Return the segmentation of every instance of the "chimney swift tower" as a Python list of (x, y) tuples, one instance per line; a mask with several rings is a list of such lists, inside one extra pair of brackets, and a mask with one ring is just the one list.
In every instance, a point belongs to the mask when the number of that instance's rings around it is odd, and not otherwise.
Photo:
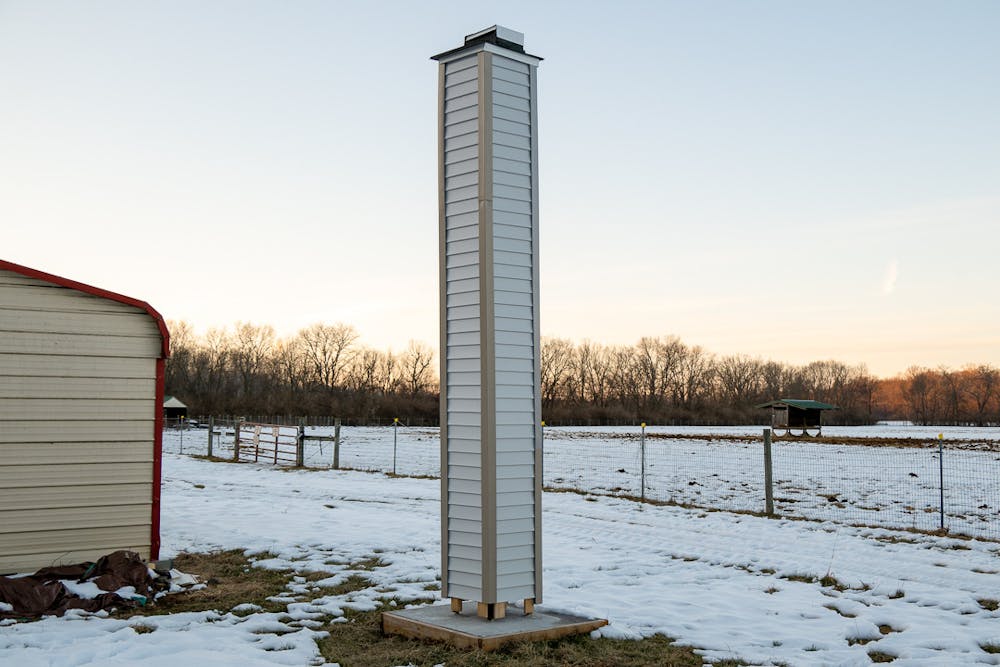
[(461, 613), (463, 601), (475, 601), (478, 616), (491, 619), (504, 617), (507, 602), (522, 601), (528, 615), (541, 599), (541, 520), (542, 442), (541, 433), (538, 250), (538, 176), (536, 74), (540, 58), (524, 53), (522, 34), (498, 25), (467, 36), (464, 45), (433, 57), (439, 64), (439, 193), (441, 360), (442, 596), (452, 599), (452, 610)]

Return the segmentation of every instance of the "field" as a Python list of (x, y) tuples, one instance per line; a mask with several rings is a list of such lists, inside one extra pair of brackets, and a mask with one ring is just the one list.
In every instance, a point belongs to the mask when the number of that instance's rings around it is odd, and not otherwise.
[[(867, 427), (826, 427), (822, 444), (808, 439), (788, 439), (776, 442), (773, 449), (775, 510), (781, 516), (934, 532), (941, 527), (942, 481), (945, 525), (949, 533), (1000, 540), (1000, 428), (937, 428), (889, 425)], [(725, 511), (764, 512), (765, 505), (762, 428), (748, 427), (648, 427), (643, 471), (639, 428), (547, 428), (545, 434), (544, 480), (547, 487), (638, 498)], [(353, 427), (342, 429), (341, 467), (422, 476), (440, 475), (438, 429), (400, 427), (396, 435), (396, 455), (394, 464), (392, 427)], [(332, 444), (310, 442), (305, 457), (307, 466), (328, 466), (332, 461)], [(186, 431), (186, 453), (204, 453), (206, 438), (204, 431)], [(166, 449), (180, 452), (179, 432), (167, 432)], [(937, 434), (943, 434), (944, 466), (939, 466)], [(309, 435), (332, 435), (332, 428), (309, 428)], [(216, 452), (228, 456), (227, 444)]]
[[(640, 639), (664, 635), (693, 648), (705, 661), (735, 660), (754, 665), (860, 665), (891, 660), (896, 665), (1000, 664), (1000, 542), (639, 502), (602, 493), (544, 493), (544, 608), (607, 618), (611, 624), (597, 633), (604, 638)], [(438, 598), (439, 481), (349, 470), (284, 470), (256, 464), (233, 464), (168, 454), (164, 457), (163, 534), (165, 555), (232, 550), (248, 554), (257, 569), (290, 573), (288, 583), (266, 600), (228, 600), (213, 611), (180, 611), (169, 615), (51, 618), (32, 623), (0, 623), (0, 665), (376, 665), (331, 641), (373, 610), (433, 602)], [(549, 483), (557, 478), (587, 483), (609, 473), (599, 466), (625, 464), (631, 454), (612, 453), (633, 442), (615, 429), (556, 429), (546, 434), (551, 453), (590, 442), (595, 455), (546, 459)], [(356, 467), (386, 467), (392, 460), (392, 429), (344, 429), (342, 463)], [(429, 429), (400, 429), (397, 443), (397, 466), (402, 474), (436, 474), (437, 435)], [(724, 468), (727, 481), (701, 486), (722, 499), (736, 481), (724, 465), (716, 468), (695, 457), (702, 478)], [(662, 441), (681, 444), (683, 449), (714, 440), (693, 429)], [(733, 448), (757, 446), (738, 439), (756, 428), (723, 434)], [(199, 451), (198, 431), (185, 432), (185, 454)], [(435, 664), (413, 656), (378, 664)], [(329, 444), (310, 452), (312, 464), (330, 455)], [(669, 476), (653, 472), (651, 488), (660, 489)], [(167, 449), (179, 450), (179, 433), (168, 434)], [(979, 430), (965, 444), (978, 454)], [(831, 469), (816, 484), (843, 475)], [(832, 512), (828, 504), (814, 503), (817, 512)], [(958, 432), (945, 432), (950, 441), (959, 441)], [(452, 657), (447, 665), (472, 664)]]

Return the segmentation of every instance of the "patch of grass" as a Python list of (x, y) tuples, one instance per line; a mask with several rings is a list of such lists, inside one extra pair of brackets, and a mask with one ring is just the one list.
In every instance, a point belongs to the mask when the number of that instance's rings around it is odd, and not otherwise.
[(985, 652), (991, 654), (1000, 654), (1000, 644), (988, 643), (983, 643), (985, 644), (980, 644), (980, 648)]
[(379, 557), (375, 556), (364, 560), (354, 562), (349, 564), (349, 569), (356, 570), (370, 571), (380, 567), (386, 567), (387, 563), (383, 562)]
[(145, 634), (154, 632), (156, 629), (155, 627), (143, 624), (138, 624), (130, 626), (136, 634)]
[(792, 581), (804, 583), (814, 583), (818, 581), (816, 577), (806, 574), (793, 574), (779, 577), (787, 580)]
[[(279, 595), (286, 592), (286, 585), (292, 576), (292, 572), (271, 570), (254, 567), (249, 559), (239, 549), (205, 554), (179, 554), (174, 560), (175, 569), (197, 576), (208, 585), (200, 590), (167, 595), (146, 606), (122, 611), (121, 615), (158, 615), (183, 612), (216, 610), (225, 612), (240, 604), (249, 603), (261, 606), (264, 611), (282, 611), (285, 607), (279, 603), (268, 601), (268, 597)], [(261, 554), (261, 558), (268, 558), (271, 554)]]
[[(621, 665), (640, 667), (701, 667), (704, 660), (690, 648), (676, 645), (668, 638), (660, 635), (639, 641), (602, 639), (594, 640), (586, 635), (545, 642), (528, 642), (508, 644), (493, 652), (456, 648), (443, 643), (417, 640), (383, 634), (381, 628), (381, 612), (392, 607), (385, 608), (370, 612), (346, 611), (347, 623), (332, 623), (323, 628), (330, 634), (317, 642), (326, 661), (338, 662), (344, 667), (380, 667), (411, 664), (420, 667), (446, 664), (450, 667), (548, 667), (556, 664), (577, 667), (611, 667)], [(720, 667), (735, 667), (746, 664), (738, 661), (724, 661), (714, 664)]]
[(996, 611), (1000, 606), (1000, 601), (995, 599), (983, 598), (981, 599), (977, 599), (977, 603), (984, 609), (990, 611)]
[(833, 611), (846, 618), (855, 618), (857, 615), (853, 613), (842, 610), (834, 604), (825, 604), (824, 607)]
[(878, 641), (878, 638), (859, 638), (861, 637), (853, 638), (847, 638), (847, 642), (849, 646), (860, 645), (865, 645), (874, 641)]
[(880, 651), (875, 650), (868, 652), (869, 659), (874, 663), (886, 663), (894, 661), (897, 657), (897, 656)]
[(346, 580), (335, 586), (328, 588), (322, 588), (319, 592), (321, 596), (333, 595), (337, 596), (359, 591), (364, 590), (372, 586), (372, 583), (363, 577), (358, 575), (351, 575)]
[(899, 599), (904, 597), (905, 593), (902, 589), (897, 589), (896, 591), (888, 596), (889, 599)]
[(772, 586), (762, 591), (768, 594), (773, 594), (777, 592), (781, 592), (779, 591), (782, 590), (776, 587)]

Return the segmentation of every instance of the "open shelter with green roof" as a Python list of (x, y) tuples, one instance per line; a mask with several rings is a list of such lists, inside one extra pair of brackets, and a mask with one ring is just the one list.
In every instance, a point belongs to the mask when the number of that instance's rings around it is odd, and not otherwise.
[[(823, 410), (839, 410), (837, 406), (810, 399), (794, 399), (783, 398), (754, 406), (759, 409), (771, 408), (771, 426), (776, 435), (810, 435), (809, 430), (816, 429), (816, 436), (821, 435)], [(796, 434), (793, 429), (802, 431)]]

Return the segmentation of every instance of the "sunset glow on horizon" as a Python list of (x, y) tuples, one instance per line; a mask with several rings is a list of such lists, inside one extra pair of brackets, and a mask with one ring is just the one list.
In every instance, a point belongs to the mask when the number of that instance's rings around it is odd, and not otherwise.
[(188, 321), (200, 332), (245, 321), (271, 325), (284, 337), (314, 322), (353, 324), (365, 345), (402, 350), (410, 340), (438, 343), (437, 70), (428, 58), (462, 35), (498, 22), (525, 33), (526, 50), (546, 58), (539, 67), (541, 334), (617, 345), (668, 334), (719, 355), (742, 354), (796, 364), (835, 358), (889, 377), (914, 366), (1000, 365), (1000, 262), (1000, 41), (1000, 5), (993, 3), (632, 3), (469, 3), (461, 8), (435, 3), (107, 2), (96, 5), (16, 0), (0, 7), (0, 212), (0, 258), (148, 301), (168, 319)]

